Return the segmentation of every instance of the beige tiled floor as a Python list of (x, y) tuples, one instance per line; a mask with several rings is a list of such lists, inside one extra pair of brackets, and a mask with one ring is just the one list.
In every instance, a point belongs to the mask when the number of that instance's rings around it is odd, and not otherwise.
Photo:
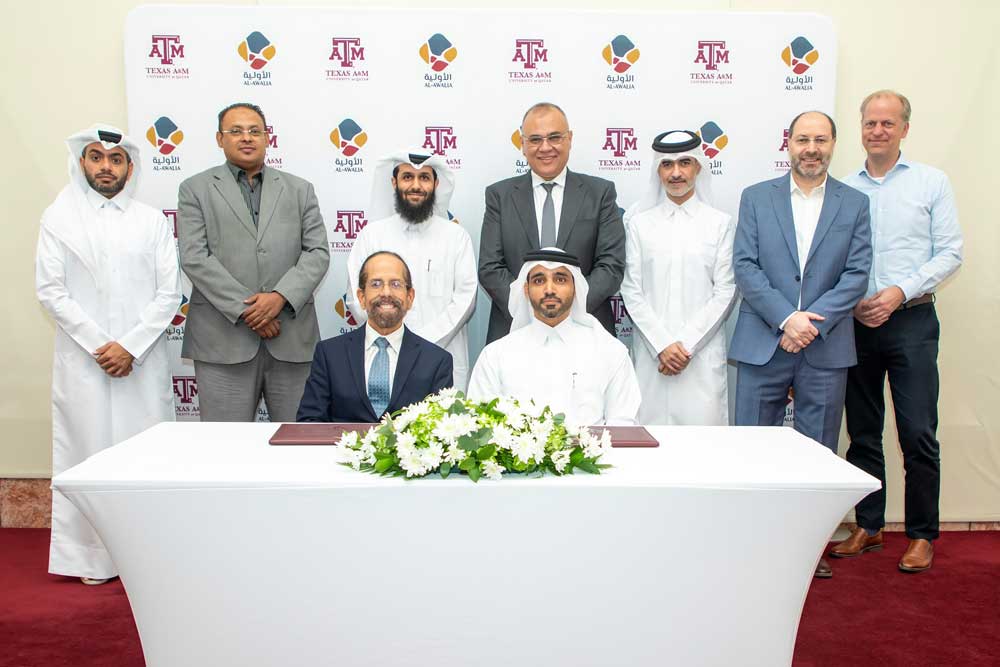
[(0, 527), (9, 528), (40, 528), (49, 527), (51, 520), (51, 502), (50, 479), (1, 479), (0, 484)]

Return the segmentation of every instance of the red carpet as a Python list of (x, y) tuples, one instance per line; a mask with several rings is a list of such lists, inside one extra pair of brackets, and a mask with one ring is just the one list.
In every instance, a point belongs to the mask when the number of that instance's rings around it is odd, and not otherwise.
[[(896, 564), (907, 543), (903, 534), (887, 534), (884, 550), (852, 559), (831, 561), (834, 571), (833, 580), (815, 580), (807, 598), (796, 646), (794, 666), (815, 667), (842, 664), (917, 667), (927, 665), (1000, 666), (1000, 532), (948, 532), (937, 541), (934, 569), (919, 575), (898, 573)], [(144, 661), (128, 601), (119, 580), (96, 588), (84, 586), (78, 580), (46, 575), (48, 531), (43, 529), (1, 529), (0, 534), (0, 667), (143, 667)]]

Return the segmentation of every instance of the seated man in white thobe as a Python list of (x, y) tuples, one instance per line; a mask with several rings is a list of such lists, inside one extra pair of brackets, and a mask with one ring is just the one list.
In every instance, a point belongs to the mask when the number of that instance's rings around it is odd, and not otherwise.
[[(117, 128), (99, 125), (68, 138), (70, 182), (42, 215), (36, 259), (36, 289), (39, 300), (56, 322), (52, 383), (53, 475), (59, 473), (161, 421), (174, 421), (173, 392), (167, 350), (162, 336), (181, 302), (180, 270), (172, 230), (162, 212), (132, 199), (138, 183), (141, 163), (138, 146)], [(88, 521), (59, 491), (53, 491), (49, 573), (82, 578), (83, 584), (102, 584), (117, 575), (117, 567)]]
[(700, 149), (700, 138), (691, 131), (673, 131), (661, 134), (654, 139), (652, 167), (647, 194), (632, 208), (626, 226), (626, 269), (620, 292), (636, 331), (631, 343), (635, 366), (642, 393), (639, 421), (644, 424), (728, 425), (727, 357), (724, 324), (737, 298), (732, 262), (735, 225), (730, 216), (710, 206), (710, 169)]
[(580, 425), (634, 425), (641, 399), (639, 387), (626, 347), (605, 330), (598, 320), (586, 312), (588, 285), (581, 271), (579, 259), (556, 248), (547, 248), (527, 253), (518, 277), (510, 286), (509, 309), (513, 319), (510, 334), (485, 346), (472, 373), (468, 394), (473, 400), (488, 401), (496, 397), (511, 396), (519, 400), (533, 399), (537, 406), (550, 406), (555, 413), (565, 413), (567, 422)]
[(359, 233), (348, 259), (348, 304), (358, 323), (366, 322), (367, 314), (357, 301), (357, 280), (362, 262), (377, 251), (389, 251), (400, 255), (411, 269), (415, 301), (404, 319), (407, 328), (451, 353), (454, 365), (454, 386), (462, 391), (466, 389), (469, 371), (467, 324), (474, 311), (478, 287), (476, 263), (470, 236), (462, 226), (449, 221), (448, 207), (455, 184), (454, 175), (443, 158), (421, 151), (403, 151), (380, 160), (377, 166), (369, 215), (372, 221)]

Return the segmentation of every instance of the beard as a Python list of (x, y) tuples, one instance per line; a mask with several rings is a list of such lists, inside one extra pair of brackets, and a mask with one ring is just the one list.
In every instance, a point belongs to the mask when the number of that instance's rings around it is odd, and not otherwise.
[(555, 305), (551, 304), (543, 303), (543, 301), (552, 299), (553, 295), (545, 295), (542, 301), (531, 304), (536, 315), (541, 319), (552, 320), (560, 318), (572, 308), (573, 300), (565, 301), (559, 298), (559, 303)]
[[(368, 318), (380, 328), (387, 330), (394, 330), (402, 321), (405, 314), (401, 300), (391, 296), (381, 296), (369, 303)], [(394, 306), (396, 310), (383, 310), (379, 307), (385, 304), (390, 304)]]
[(808, 167), (802, 166), (802, 158), (807, 157), (804, 153), (803, 155), (792, 157), (790, 160), (792, 170), (800, 176), (807, 179), (819, 178), (827, 172), (830, 162), (830, 156), (825, 157), (820, 155), (807, 154), (809, 158), (818, 157), (819, 163), (813, 166)]
[(417, 224), (422, 223), (432, 216), (436, 198), (436, 191), (431, 191), (429, 195), (419, 204), (410, 204), (403, 195), (405, 193), (398, 187), (394, 189), (395, 195), (395, 210), (406, 222)]
[(102, 183), (96, 180), (96, 176), (93, 176), (84, 170), (84, 174), (89, 186), (100, 194), (109, 198), (114, 197), (123, 189), (128, 177), (127, 172), (118, 179), (109, 183)]

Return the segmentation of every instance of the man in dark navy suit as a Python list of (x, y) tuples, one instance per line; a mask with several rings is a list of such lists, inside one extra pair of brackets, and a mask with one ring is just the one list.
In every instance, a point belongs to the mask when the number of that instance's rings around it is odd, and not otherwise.
[(404, 316), (412, 305), (415, 295), (408, 266), (398, 254), (380, 250), (369, 256), (360, 268), (357, 293), (358, 301), (369, 315), (365, 326), (337, 337), (321, 341), (316, 347), (311, 369), (297, 413), (298, 422), (378, 422), (382, 416), (422, 400), (428, 395), (453, 385), (453, 362), (450, 353), (409, 331), (403, 324)]

